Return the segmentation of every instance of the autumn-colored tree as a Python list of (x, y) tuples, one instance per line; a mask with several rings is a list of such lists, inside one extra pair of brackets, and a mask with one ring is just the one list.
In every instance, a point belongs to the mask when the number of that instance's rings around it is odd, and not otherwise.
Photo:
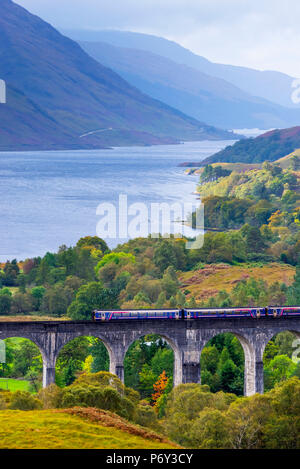
[(292, 214), (294, 219), (294, 223), (299, 226), (300, 226), (300, 207), (296, 207), (298, 208), (295, 208), (293, 214)]
[(169, 379), (166, 374), (165, 369), (160, 375), (158, 379), (154, 385), (153, 384), (154, 392), (152, 395), (153, 406), (155, 407), (157, 404), (158, 399), (162, 396), (166, 388), (168, 383), (168, 379)]
[(34, 259), (26, 259), (23, 264), (22, 269), (24, 274), (29, 274), (31, 270), (35, 267), (36, 263)]
[(284, 226), (285, 223), (284, 218), (284, 214), (279, 210), (278, 210), (272, 214), (268, 220), (270, 228), (271, 227)]

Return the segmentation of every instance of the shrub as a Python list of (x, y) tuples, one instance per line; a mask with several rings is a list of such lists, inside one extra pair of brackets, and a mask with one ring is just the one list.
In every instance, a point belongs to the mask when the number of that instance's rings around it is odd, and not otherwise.
[(62, 390), (61, 398), (59, 404), (59, 408), (66, 408), (78, 406), (85, 407), (96, 407), (101, 408), (100, 403), (102, 399), (102, 394), (101, 389), (94, 386), (85, 385), (85, 386), (72, 385), (67, 387)]
[(43, 403), (43, 407), (46, 409), (57, 408), (60, 406), (60, 402), (62, 397), (62, 391), (60, 387), (55, 384), (51, 384), (46, 388), (44, 388), (39, 391), (38, 396), (39, 400)]
[(4, 400), (4, 398), (3, 400), (0, 396), (0, 410), (2, 410), (6, 409), (6, 404)]
[(129, 420), (135, 419), (136, 408), (140, 398), (139, 393), (130, 388), (125, 387), (118, 377), (108, 372), (101, 372), (95, 373), (83, 373), (75, 380), (73, 384), (62, 389), (57, 387), (56, 385), (52, 385), (44, 390), (40, 391), (39, 396), (46, 408), (68, 408), (76, 406), (85, 407), (93, 407), (113, 412)]
[(3, 389), (0, 389), (0, 401), (4, 404), (4, 408), (6, 408), (10, 402), (11, 401), (12, 393), (11, 391)]
[(16, 392), (12, 394), (11, 402), (10, 403), (9, 408), (13, 410), (22, 410), (26, 411), (31, 410), (37, 410), (42, 408), (43, 406), (42, 402), (38, 399), (26, 391), (16, 391)]
[(4, 315), (9, 314), (11, 308), (12, 302), (12, 297), (6, 294), (0, 294), (0, 315)]
[(113, 412), (129, 420), (134, 420), (136, 410), (135, 408), (135, 404), (126, 397), (122, 396), (117, 390), (110, 386), (98, 386), (87, 384), (74, 384), (63, 389), (60, 397), (59, 408), (68, 408), (77, 406), (82, 407), (93, 407)]
[(136, 423), (140, 425), (145, 427), (150, 428), (156, 431), (160, 431), (162, 430), (158, 420), (157, 415), (153, 407), (146, 402), (141, 400), (140, 404), (138, 404), (136, 413), (135, 422)]
[(83, 373), (74, 381), (73, 385), (84, 385), (105, 386), (109, 386), (115, 389), (120, 393), (124, 392), (124, 386), (120, 379), (115, 375), (109, 372), (102, 371), (95, 373)]

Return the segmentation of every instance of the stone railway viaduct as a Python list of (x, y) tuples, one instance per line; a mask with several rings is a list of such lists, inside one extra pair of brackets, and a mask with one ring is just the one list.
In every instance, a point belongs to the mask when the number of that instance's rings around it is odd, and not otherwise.
[(0, 340), (12, 337), (20, 337), (29, 339), (35, 343), (40, 349), (43, 361), (43, 386), (45, 387), (54, 382), (55, 378), (55, 366), (58, 355), (62, 347), (75, 338), (82, 336), (91, 336), (101, 339), (108, 350), (110, 361), (110, 372), (116, 374), (123, 382), (124, 378), (124, 360), (127, 350), (134, 341), (148, 334), (158, 334), (167, 341), (174, 352), (174, 386), (183, 383), (200, 383), (200, 358), (202, 350), (210, 339), (219, 334), (229, 332), (235, 335), (243, 347), (245, 359), (245, 373), (244, 394), (248, 396), (264, 392), (263, 373), (263, 355), (265, 347), (272, 337), (281, 331), (291, 331), (300, 339), (300, 318), (263, 318), (259, 319), (245, 318), (204, 318), (196, 320), (167, 320), (163, 319), (145, 320), (121, 320), (102, 322), (73, 322), (69, 321), (41, 322), (0, 322)]

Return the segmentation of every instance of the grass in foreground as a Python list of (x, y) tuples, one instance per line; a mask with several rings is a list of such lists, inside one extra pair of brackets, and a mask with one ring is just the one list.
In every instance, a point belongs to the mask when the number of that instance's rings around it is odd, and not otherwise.
[(114, 414), (97, 409), (85, 408), (73, 408), (75, 409), (32, 411), (14, 411), (10, 410), (0, 411), (0, 449), (172, 449), (179, 447), (149, 430), (132, 424)]
[(8, 390), (12, 392), (19, 391), (28, 391), (29, 389), (30, 384), (28, 381), (24, 380), (20, 380), (9, 378), (0, 378), (0, 389)]

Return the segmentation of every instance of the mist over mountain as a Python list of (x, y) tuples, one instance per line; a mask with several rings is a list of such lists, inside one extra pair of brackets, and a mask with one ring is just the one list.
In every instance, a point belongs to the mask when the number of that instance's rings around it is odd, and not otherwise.
[(237, 128), (260, 128), (264, 129), (289, 126), (297, 124), (300, 120), (300, 110), (285, 108), (261, 98), (253, 96), (227, 81), (209, 75), (189, 66), (177, 63), (165, 57), (139, 49), (119, 47), (107, 43), (80, 41), (81, 47), (90, 55), (104, 65), (112, 69), (133, 85), (145, 93), (168, 104), (197, 119), (219, 127), (230, 129)]
[(112, 145), (174, 143), (180, 140), (191, 140), (232, 138), (230, 134), (201, 123), (166, 105), (147, 96), (129, 84), (112, 70), (105, 67), (85, 53), (77, 43), (64, 36), (46, 22), (9, 0), (1, 0), (0, 9), (0, 77), (6, 81), (8, 92), (7, 104), (0, 105), (0, 149), (81, 148), (99, 148)]
[(292, 84), (295, 78), (286, 74), (275, 71), (261, 71), (249, 68), (216, 63), (210, 61), (203, 57), (196, 54), (174, 42), (163, 38), (152, 35), (125, 31), (109, 31), (111, 30), (97, 31), (71, 30), (64, 33), (76, 40), (94, 42), (105, 42), (115, 46), (134, 49), (138, 49), (154, 53), (180, 64), (184, 64), (209, 75), (226, 80), (253, 96), (257, 96), (278, 104), (283, 106), (300, 108), (300, 104), (293, 103), (291, 96), (293, 91)]

